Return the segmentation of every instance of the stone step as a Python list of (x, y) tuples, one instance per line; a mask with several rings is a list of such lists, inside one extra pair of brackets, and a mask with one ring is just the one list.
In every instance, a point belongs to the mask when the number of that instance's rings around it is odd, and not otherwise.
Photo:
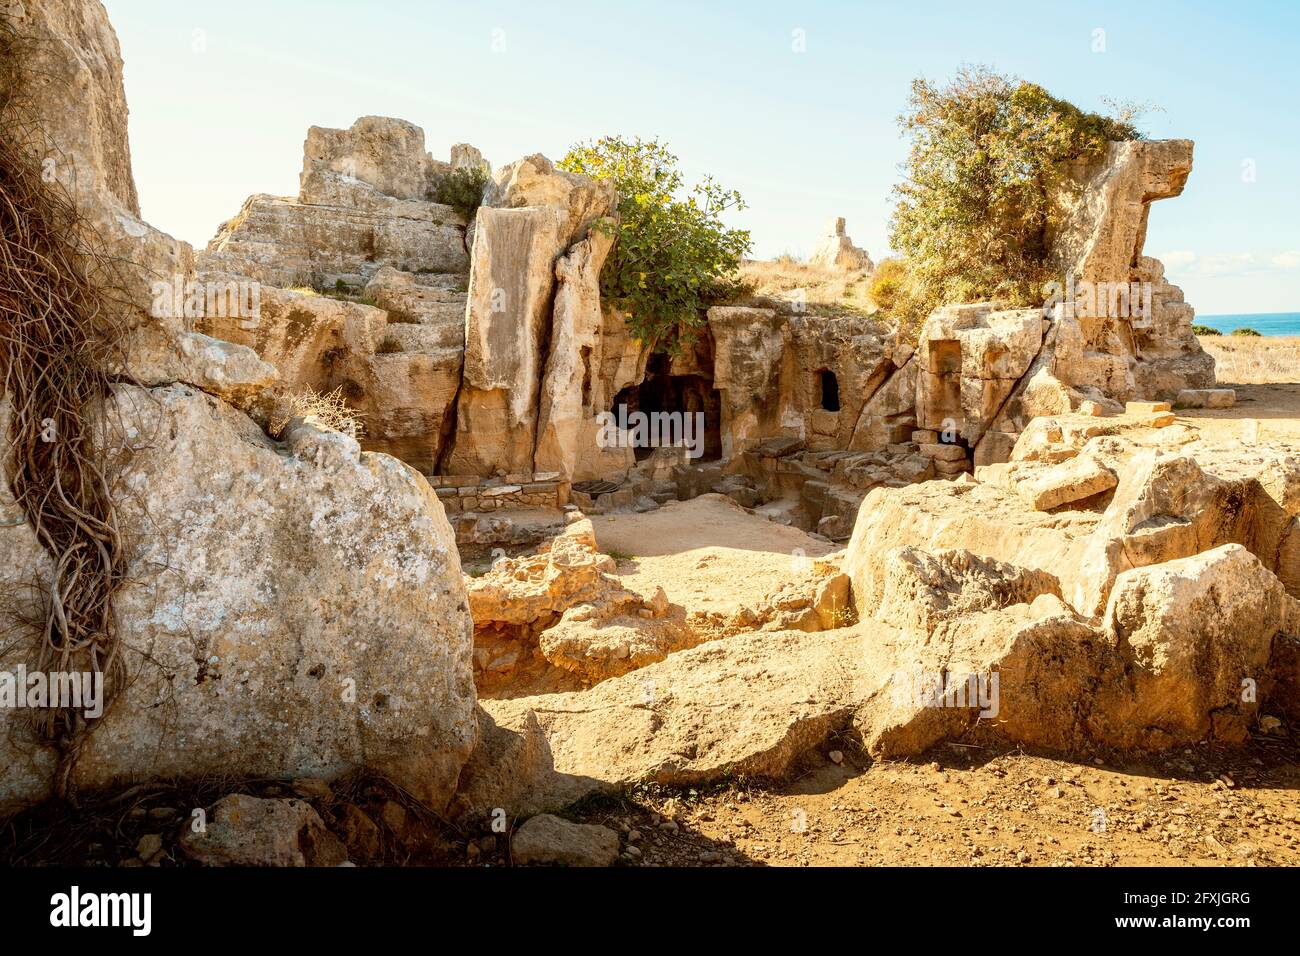
[(1145, 401), (1130, 401), (1125, 403), (1125, 414), (1138, 416), (1157, 414), (1172, 411), (1171, 403), (1167, 402)]

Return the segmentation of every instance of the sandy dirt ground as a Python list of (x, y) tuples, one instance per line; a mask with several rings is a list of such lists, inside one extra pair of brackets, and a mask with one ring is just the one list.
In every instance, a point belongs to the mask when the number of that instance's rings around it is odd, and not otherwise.
[(1196, 425), (1208, 440), (1239, 439), (1250, 441), (1282, 440), (1300, 442), (1300, 338), (1273, 337), (1201, 336), (1198, 341), (1216, 359), (1216, 373), (1220, 386), (1235, 388), (1237, 395), (1236, 407), (1220, 410), (1183, 410), (1180, 415)]
[(1300, 384), (1281, 383), (1271, 384), (1244, 384), (1220, 383), (1237, 391), (1237, 405), (1227, 409), (1194, 409), (1178, 410), (1180, 418), (1199, 429), (1206, 440), (1227, 440), (1238, 439), (1249, 442), (1274, 441), (1288, 441), (1300, 445)]
[(946, 745), (915, 761), (870, 762), (844, 750), (835, 764), (828, 749), (808, 755), (806, 772), (791, 782), (769, 787), (744, 782), (706, 792), (637, 790), (584, 809), (578, 818), (619, 829), (624, 838), (623, 865), (840, 866), (875, 865), (1044, 866), (1263, 866), (1300, 864), (1300, 817), (1296, 797), (1300, 776), (1294, 740), (1262, 737), (1246, 749), (1193, 748), (1146, 761), (1092, 762)]
[(707, 495), (684, 502), (672, 502), (655, 512), (592, 517), (599, 549), (618, 558), (618, 572), (624, 586), (648, 597), (661, 585), (671, 602), (684, 605), (688, 610), (729, 614), (743, 607), (753, 607), (793, 577), (800, 564), (834, 552), (837, 546), (791, 527), (780, 525), (750, 513), (721, 495)]

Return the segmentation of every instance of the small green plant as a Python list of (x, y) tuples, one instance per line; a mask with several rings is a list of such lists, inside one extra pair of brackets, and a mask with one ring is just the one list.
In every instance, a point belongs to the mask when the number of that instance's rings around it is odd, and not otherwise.
[(725, 189), (708, 176), (688, 188), (678, 166), (678, 158), (660, 141), (609, 136), (572, 147), (558, 165), (562, 169), (611, 181), (618, 194), (618, 221), (602, 220), (597, 226), (617, 238), (602, 270), (601, 281), (603, 299), (626, 313), (630, 328), (638, 339), (674, 355), (695, 338), (705, 323), (704, 309), (737, 292), (739, 262), (752, 246), (748, 230), (727, 228), (722, 219), (724, 212), (746, 208), (738, 191)]
[(1222, 334), (1220, 330), (1205, 325), (1195, 324), (1191, 327), (1194, 335), (1201, 336), (1218, 336)]
[(380, 342), (375, 350), (375, 354), (394, 354), (403, 352), (405, 350), (401, 342), (396, 338), (392, 336), (385, 336)]
[(634, 560), (635, 555), (617, 549), (611, 548), (603, 552), (617, 561), (627, 561)]
[(468, 166), (451, 170), (436, 177), (432, 193), (433, 201), (451, 206), (469, 218), (482, 203), (489, 176), (486, 168), (478, 166)]
[(1262, 334), (1250, 327), (1240, 327), (1235, 329), (1230, 333), (1232, 336), (1247, 337), (1258, 337)]

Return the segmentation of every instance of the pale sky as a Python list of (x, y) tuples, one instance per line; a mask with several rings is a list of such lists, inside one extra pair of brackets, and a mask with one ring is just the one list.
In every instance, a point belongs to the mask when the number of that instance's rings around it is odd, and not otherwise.
[(535, 151), (557, 160), (573, 142), (613, 133), (665, 139), (690, 175), (710, 172), (751, 204), (732, 221), (752, 230), (756, 257), (809, 253), (833, 216), (847, 216), (850, 236), (878, 260), (886, 254), (891, 191), (907, 149), (895, 123), (914, 76), (947, 79), (964, 63), (983, 63), (1034, 81), (1085, 108), (1100, 109), (1103, 97), (1144, 100), (1162, 107), (1145, 122), (1153, 138), (1184, 137), (1196, 140), (1195, 167), (1184, 196), (1154, 205), (1147, 245), (1201, 314), (1300, 311), (1300, 61), (1293, 53), (1300, 15), (1298, 2), (917, 2), (619, 2), (418, 2), (411, 0), (105, 0), (123, 49), (134, 167), (144, 215), (151, 223), (201, 248), (252, 192), (296, 195), (304, 136), (310, 125), (346, 127), (363, 114), (398, 116), (424, 127), (430, 152), (444, 159), (452, 142), (474, 143), (496, 167)]

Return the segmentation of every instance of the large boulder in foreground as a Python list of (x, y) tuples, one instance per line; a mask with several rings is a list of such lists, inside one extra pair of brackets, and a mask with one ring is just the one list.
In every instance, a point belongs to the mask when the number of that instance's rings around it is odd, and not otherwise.
[(1127, 728), (1138, 746), (1158, 746), (1189, 737), (1243, 742), (1258, 712), (1259, 687), (1266, 684), (1274, 642), (1281, 634), (1300, 634), (1300, 604), (1288, 596), (1281, 582), (1241, 545), (1231, 544), (1192, 557), (1123, 572), (1114, 585), (1105, 616), (1106, 635), (1128, 666), (1132, 681), (1104, 688), (1100, 696), (1114, 725)]
[(776, 777), (786, 773), (808, 750), (848, 724), (858, 698), (864, 634), (847, 628), (828, 632), (751, 632), (676, 653), (661, 661), (582, 691), (482, 702), (483, 741), (464, 773), (452, 812), (473, 818), (488, 817), (496, 807), (515, 817), (561, 807), (589, 794), (645, 781), (690, 786), (739, 774)]
[[(1298, 597), (1300, 590), (1300, 455), (1283, 444), (1208, 443), (1188, 426), (1153, 427), (1141, 416), (1062, 415), (1033, 421), (1017, 442), (1010, 463), (979, 467), (974, 483), (928, 482), (903, 488), (876, 487), (864, 498), (846, 555), (845, 570), (853, 579), (858, 611), (883, 571), (882, 558), (893, 548), (911, 546), (926, 550), (958, 548), (1056, 575), (1065, 601), (1083, 617), (1100, 618), (1117, 575), (1130, 569), (1182, 558), (1229, 543), (1243, 544)], [(1053, 496), (1038, 503), (1057, 505), (1049, 511), (1035, 510), (1035, 497), (1048, 488)], [(1077, 473), (1063, 474), (1061, 465), (1085, 458)]]
[[(1026, 571), (1014, 575), (1006, 564), (976, 561), (962, 551), (926, 555), (902, 548), (886, 556), (889, 599), (878, 606), (877, 620), (902, 625), (902, 633), (867, 642), (865, 667), (872, 688), (856, 713), (855, 724), (868, 750), (878, 756), (908, 756), (976, 730), (1001, 740), (1058, 750), (1157, 750), (1206, 741), (1242, 743), (1259, 715), (1259, 704), (1273, 687), (1274, 645), (1297, 631), (1299, 603), (1287, 596), (1280, 581), (1241, 545), (1231, 544), (1194, 556), (1120, 574), (1101, 625), (1084, 620)], [(951, 595), (975, 592), (961, 615), (927, 618)]]
[[(271, 440), (245, 416), (213, 397), (180, 385), (154, 389), (119, 386), (107, 420), (123, 424), (117, 488), (118, 520), (127, 542), (127, 581), (116, 600), (130, 685), (90, 736), (72, 774), (75, 786), (90, 789), (170, 776), (332, 777), (362, 767), (384, 774), (435, 810), (444, 807), (477, 737), (471, 669), (472, 631), (453, 534), (436, 497), (420, 474), (387, 455), (361, 454), (351, 438), (298, 421), (289, 424), (283, 443)], [(18, 710), (0, 712), (8, 767), (0, 788), (0, 808), (43, 799), (50, 791), (52, 755), (28, 736)], [(48, 563), (26, 524), (0, 529), (9, 586), (44, 578)], [(35, 654), (32, 641), (10, 644), (1, 663), (8, 670)]]

